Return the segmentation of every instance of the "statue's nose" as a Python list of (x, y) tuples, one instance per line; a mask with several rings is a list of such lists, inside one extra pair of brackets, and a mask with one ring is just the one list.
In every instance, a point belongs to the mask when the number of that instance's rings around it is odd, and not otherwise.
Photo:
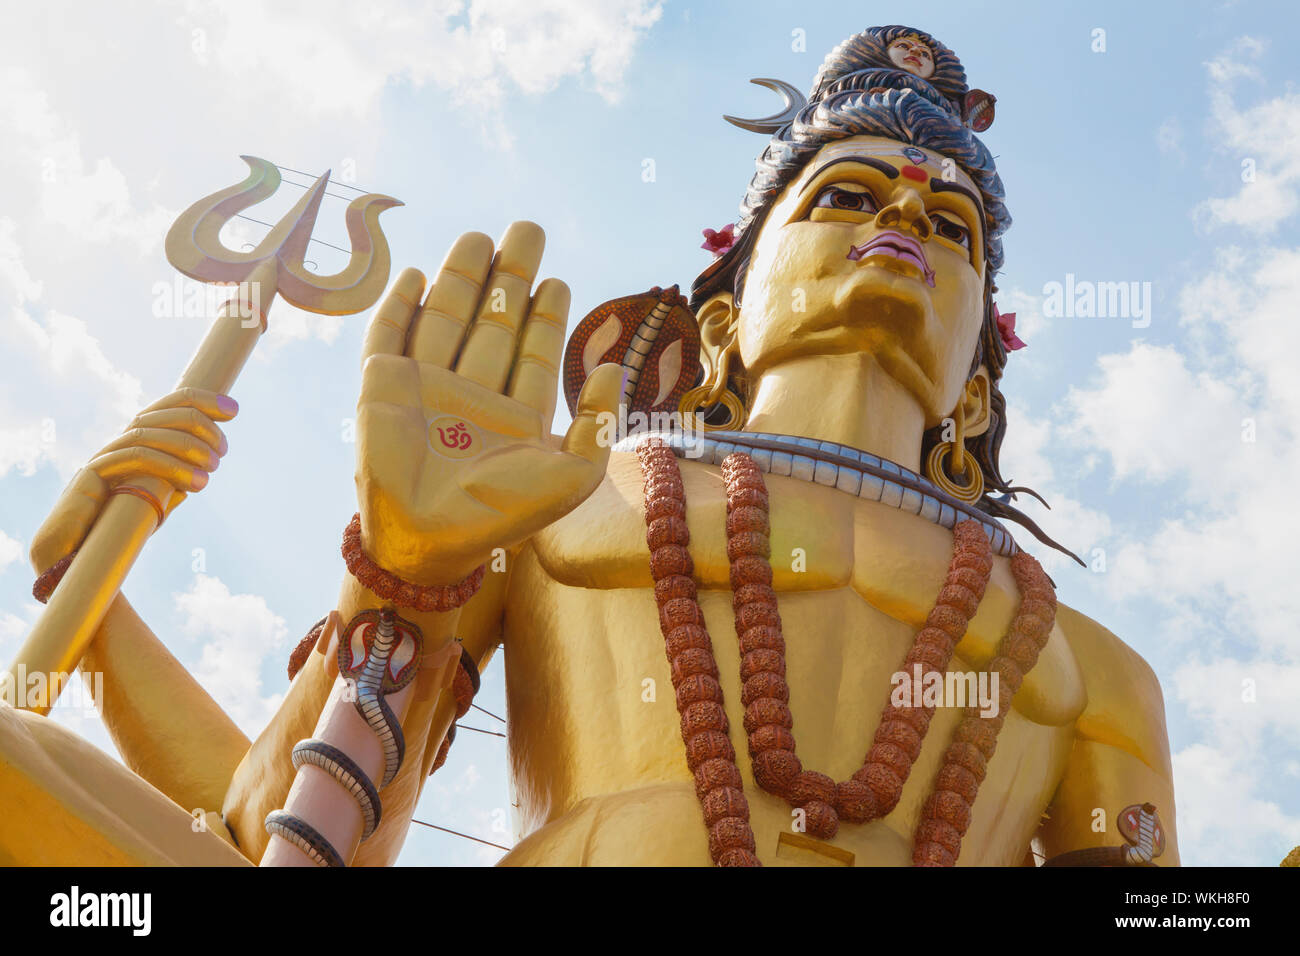
[(933, 227), (927, 215), (924, 203), (919, 193), (914, 189), (900, 185), (895, 191), (890, 202), (881, 209), (875, 218), (875, 222), (879, 227), (896, 229), (910, 232), (922, 241), (927, 241), (933, 233)]

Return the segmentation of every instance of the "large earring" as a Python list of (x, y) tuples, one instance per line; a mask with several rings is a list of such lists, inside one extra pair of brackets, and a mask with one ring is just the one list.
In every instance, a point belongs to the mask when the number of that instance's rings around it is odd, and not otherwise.
[[(693, 415), (704, 431), (734, 430), (742, 427), (747, 417), (747, 410), (741, 397), (727, 386), (731, 353), (723, 351), (716, 376), (703, 384), (687, 391), (680, 400), (678, 409), (684, 420)], [(728, 417), (723, 423), (709, 424), (698, 411), (702, 407), (714, 408), (720, 403), (728, 412)]]
[[(679, 411), (683, 417), (694, 415), (704, 431), (734, 430), (743, 425), (747, 417), (747, 412), (739, 396), (729, 388), (724, 387), (720, 394), (714, 401), (709, 401), (714, 387), (707, 383), (685, 392), (679, 404)], [(728, 417), (723, 423), (711, 424), (706, 421), (704, 416), (697, 413), (698, 409), (705, 406), (714, 406), (719, 403), (729, 412)]]
[[(954, 414), (955, 432), (953, 441), (936, 443), (927, 457), (926, 466), (927, 477), (941, 490), (959, 500), (972, 504), (980, 500), (984, 493), (984, 479), (977, 460), (965, 446), (965, 416), (964, 403), (959, 403)], [(959, 484), (950, 477), (945, 465), (945, 460), (953, 465), (956, 475), (969, 481), (964, 485)]]

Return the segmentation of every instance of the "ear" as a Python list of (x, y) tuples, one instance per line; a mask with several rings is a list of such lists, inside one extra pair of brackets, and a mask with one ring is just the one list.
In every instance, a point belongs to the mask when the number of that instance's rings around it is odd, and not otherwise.
[(731, 293), (718, 293), (706, 301), (697, 314), (701, 343), (701, 358), (704, 369), (704, 382), (713, 384), (719, 392), (725, 384), (727, 376), (737, 363), (738, 355), (738, 316)]
[(991, 425), (991, 377), (986, 367), (982, 364), (967, 382), (962, 394), (961, 402), (965, 418), (965, 433), (967, 437), (975, 437), (985, 433)]

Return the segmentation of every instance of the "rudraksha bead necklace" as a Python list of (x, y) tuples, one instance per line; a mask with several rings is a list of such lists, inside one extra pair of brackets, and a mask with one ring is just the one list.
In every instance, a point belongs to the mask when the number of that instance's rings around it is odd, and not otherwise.
[[(770, 565), (768, 496), (761, 471), (748, 455), (735, 452), (722, 462), (728, 503), (727, 546), (736, 630), (740, 646), (746, 731), (756, 783), (804, 812), (806, 832), (827, 840), (835, 835), (840, 817), (856, 824), (886, 816), (897, 804), (932, 717), (934, 707), (886, 707), (863, 766), (851, 779), (838, 784), (825, 774), (804, 770), (797, 756), (785, 674), (785, 646)], [(685, 516), (684, 487), (675, 454), (660, 440), (650, 439), (637, 448), (645, 477), (647, 535), (652, 573), (688, 761), (705, 814), (711, 858), (721, 866), (759, 866), (742, 779), (730, 739), (716, 660), (698, 601)], [(952, 865), (970, 819), (970, 809), (1011, 699), (1052, 631), (1056, 600), (1050, 582), (1033, 557), (1020, 552), (1011, 561), (1023, 598), (1020, 608), (989, 669), (1000, 673), (999, 717), (983, 718), (971, 707), (959, 726), (921, 817), (914, 848), (914, 864)], [(993, 565), (988, 539), (977, 523), (965, 520), (954, 527), (954, 549), (945, 584), (902, 665), (942, 675), (980, 602)]]

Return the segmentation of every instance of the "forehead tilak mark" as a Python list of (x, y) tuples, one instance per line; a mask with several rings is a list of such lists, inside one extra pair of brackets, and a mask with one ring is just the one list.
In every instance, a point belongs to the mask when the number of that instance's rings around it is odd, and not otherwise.
[[(880, 155), (901, 163), (901, 167), (908, 178), (916, 178), (916, 174), (907, 172), (908, 165), (918, 169), (927, 166), (945, 168), (944, 157), (935, 158), (925, 153), (922, 163), (915, 163), (905, 150), (920, 150), (908, 144), (886, 147), (861, 147), (839, 146), (833, 145), (823, 149), (823, 155), (833, 158), (819, 166), (809, 175), (799, 194), (807, 189), (809, 184), (826, 170), (839, 163), (854, 162), (877, 169), (891, 179), (897, 178), (900, 167), (872, 158)], [(931, 185), (932, 193), (946, 190), (963, 192), (973, 200), (980, 212), (984, 213), (984, 205), (973, 190), (974, 185), (966, 173), (954, 164), (955, 170), (969, 185), (965, 186), (955, 183), (948, 183), (935, 176), (930, 182), (941, 182), (944, 186), (937, 188)], [(847, 154), (836, 157), (836, 153)]]

